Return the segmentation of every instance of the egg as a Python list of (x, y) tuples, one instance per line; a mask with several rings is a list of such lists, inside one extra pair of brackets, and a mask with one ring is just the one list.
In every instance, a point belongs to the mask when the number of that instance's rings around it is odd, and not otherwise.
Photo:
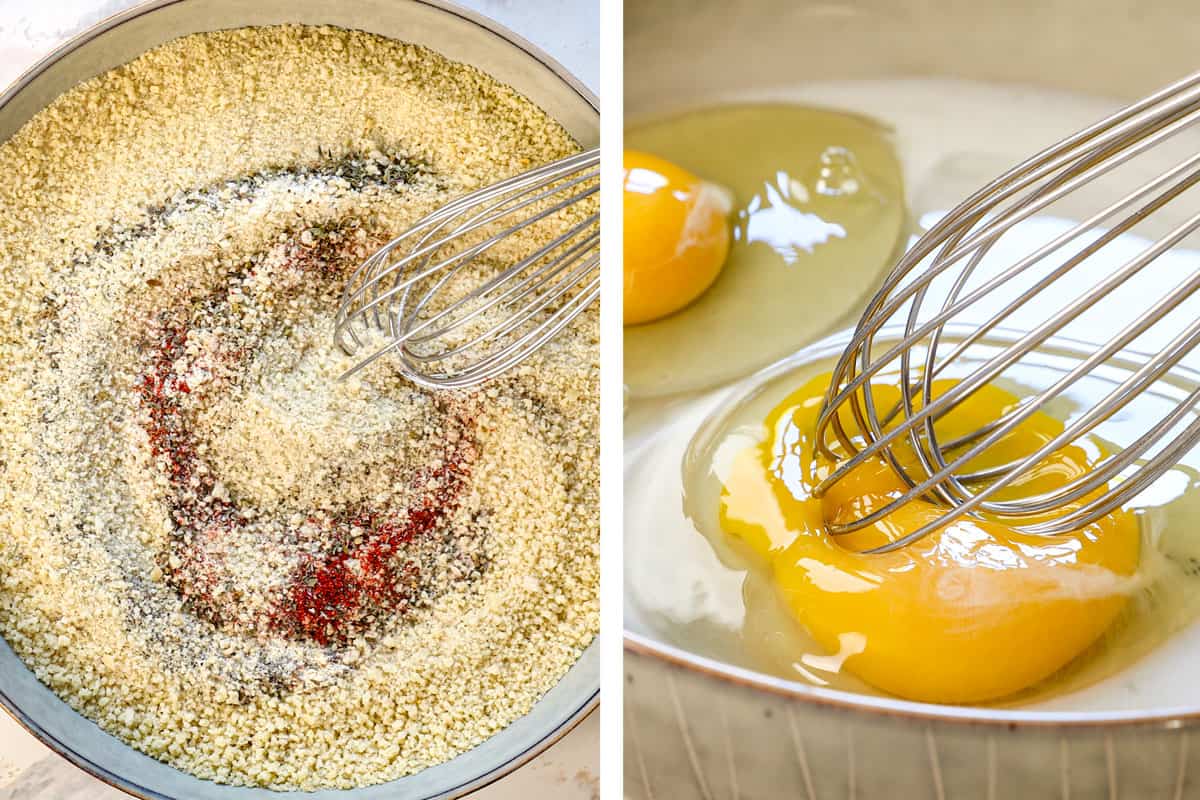
[(624, 152), (624, 321), (626, 325), (644, 323), (664, 317), (685, 307), (699, 296), (716, 280), (727, 257), (730, 241), (729, 217), (733, 201), (729, 192), (662, 158), (634, 150)]
[[(838, 325), (866, 296), (905, 239), (905, 207), (899, 160), (885, 127), (861, 116), (785, 103), (724, 104), (637, 123), (626, 130), (625, 209), (625, 279), (624, 380), (633, 398), (671, 395), (713, 387), (760, 369)], [(703, 186), (714, 183), (729, 192), (705, 192)]]
[[(884, 462), (868, 460), (817, 498), (813, 490), (833, 465), (815, 457), (814, 430), (828, 381), (828, 374), (812, 379), (783, 400), (765, 419), (767, 438), (736, 453), (724, 478), (719, 510), (721, 528), (762, 559), (784, 608), (825, 650), (844, 656), (844, 668), (877, 688), (907, 699), (940, 703), (977, 703), (1004, 698), (1047, 679), (1081, 654), (1111, 626), (1135, 590), (1141, 535), (1134, 515), (1118, 510), (1074, 532), (1050, 536), (1023, 535), (1003, 519), (962, 518), (897, 551), (875, 555), (863, 551), (894, 540), (938, 517), (943, 509), (923, 500), (912, 500), (869, 527), (836, 538), (827, 533), (826, 520), (847, 521), (884, 506), (907, 487)], [(1019, 486), (1006, 487), (996, 498), (1047, 491), (1087, 472), (1102, 454), (1096, 445), (1072, 445), (1045, 459)], [(1018, 401), (1014, 395), (989, 385), (937, 423), (944, 441), (997, 418)], [(991, 448), (972, 468), (1001, 464), (1035, 449), (1063, 430), (1062, 424), (1040, 411)], [(875, 386), (877, 402), (884, 407), (899, 394), (894, 386)], [(934, 390), (945, 391), (953, 381), (938, 381)]]

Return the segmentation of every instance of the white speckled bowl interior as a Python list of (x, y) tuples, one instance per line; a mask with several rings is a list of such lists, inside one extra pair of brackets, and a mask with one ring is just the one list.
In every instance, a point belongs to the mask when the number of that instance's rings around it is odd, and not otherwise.
[[(626, 515), (626, 583), (625, 780), (627, 798), (866, 798), (1182, 798), (1200, 796), (1200, 747), (1188, 747), (1200, 714), (1196, 691), (1171, 693), (1191, 678), (1177, 676), (1157, 687), (1152, 705), (1101, 710), (1063, 707), (986, 709), (933, 705), (827, 690), (764, 675), (690, 648), (670, 636), (633, 599), (638, 578), (682, 587), (687, 581), (630, 564), (637, 540), (660, 529)], [(1148, 4), (1127, 0), (1024, 2), (932, 0), (835, 0), (826, 3), (777, 0), (662, 0), (625, 5), (625, 102), (627, 122), (743, 95), (774, 96), (804, 83), (899, 78), (951, 78), (1067, 91), (1110, 98), (1133, 98), (1195, 70), (1200, 19), (1188, 3), (1170, 0)], [(653, 418), (674, 425), (693, 410), (689, 397), (633, 401), (627, 421), (627, 481), (657, 481), (639, 465), (639, 449), (656, 447)], [(1200, 638), (1194, 625), (1166, 645), (1200, 653)], [(837, 340), (815, 346), (836, 353)], [(673, 573), (688, 553), (676, 552)], [(709, 398), (708, 410), (720, 403), (719, 392)]]
[[(556, 119), (585, 147), (594, 147), (599, 137), (599, 100), (549, 56), (518, 36), (471, 12), (439, 0), (182, 0), (153, 0), (96, 25), (48, 55), (0, 96), (0, 142), (60, 94), (77, 83), (130, 60), (160, 44), (183, 35), (226, 28), (287, 23), (327, 24), (361, 30), (427, 46), (454, 60), (471, 64), (515, 88)], [(285, 796), (273, 791), (221, 785), (190, 776), (132, 749), (75, 712), (35, 678), (10, 648), (0, 639), (0, 705), (53, 750), (100, 779), (131, 794), (156, 800), (263, 800)], [(527, 714), (479, 746), (450, 761), (396, 781), (357, 790), (286, 794), (316, 800), (406, 798), (417, 800), (460, 797), (507, 774), (550, 746), (595, 708), (599, 695), (599, 652), (594, 642), (561, 680)]]

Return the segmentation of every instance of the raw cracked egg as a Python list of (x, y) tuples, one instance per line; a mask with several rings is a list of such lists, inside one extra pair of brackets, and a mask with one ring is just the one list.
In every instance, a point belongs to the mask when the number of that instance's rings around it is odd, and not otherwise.
[[(906, 487), (883, 462), (866, 462), (817, 499), (812, 490), (832, 466), (814, 458), (814, 429), (829, 375), (816, 377), (786, 398), (766, 418), (767, 439), (736, 454), (724, 479), (720, 511), (720, 524), (728, 535), (740, 540), (767, 566), (769, 578), (788, 613), (827, 651), (843, 655), (846, 669), (877, 688), (908, 699), (942, 703), (976, 703), (1004, 698), (1048, 678), (1082, 653), (1103, 634), (1126, 605), (1139, 559), (1140, 535), (1137, 519), (1129, 512), (1114, 512), (1077, 531), (1053, 536), (1023, 535), (1001, 520), (963, 518), (898, 551), (871, 555), (861, 551), (892, 541), (936, 518), (941, 511), (929, 502), (913, 500), (869, 527), (836, 539), (826, 531), (825, 521), (857, 517), (883, 506)], [(1024, 485), (1004, 490), (1036, 493), (1067, 482), (1089, 470), (1100, 453), (1074, 445), (1048, 457)], [(939, 430), (947, 439), (997, 418), (1017, 400), (1014, 396), (989, 386), (940, 421)], [(1062, 430), (1061, 423), (1040, 412), (1017, 428), (973, 467), (997, 464), (1032, 451)]]
[(624, 378), (632, 397), (661, 396), (708, 388), (752, 372), (794, 351), (797, 346), (830, 329), (865, 296), (903, 239), (905, 214), (899, 162), (885, 127), (859, 116), (783, 103), (718, 106), (640, 123), (625, 131), (624, 240)]

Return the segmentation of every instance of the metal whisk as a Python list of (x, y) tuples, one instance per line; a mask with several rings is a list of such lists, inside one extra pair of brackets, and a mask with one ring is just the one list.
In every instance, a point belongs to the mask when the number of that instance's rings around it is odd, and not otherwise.
[[(998, 501), (988, 498), (1019, 480), (1050, 454), (1082, 439), (1162, 378), (1200, 343), (1200, 314), (1188, 300), (1200, 286), (1200, 253), (1176, 248), (1200, 226), (1196, 195), (1182, 196), (1200, 180), (1200, 150), (1192, 139), (1172, 142), (1190, 153), (1166, 169), (1145, 170), (1145, 160), (1162, 159), (1165, 142), (1200, 121), (1200, 73), (1196, 73), (1041, 151), (975, 193), (935, 223), (899, 261), (867, 306), (835, 368), (817, 428), (818, 451), (839, 463), (816, 491), (823, 492), (866, 460), (882, 458), (909, 488), (886, 506), (848, 523), (829, 526), (835, 536), (868, 526), (919, 496), (943, 506), (942, 517), (870, 553), (899, 549), (965, 515), (1000, 517), (1027, 534), (1052, 534), (1077, 529), (1124, 505), (1172, 467), (1200, 438), (1199, 387), (1185, 395), (1170, 413), (1151, 419), (1122, 419), (1122, 424), (1140, 426), (1126, 447), (1101, 459), (1090, 471), (1054, 490)], [(1050, 385), (966, 436), (940, 438), (934, 423), (983, 387), (995, 382), (1022, 359), (1089, 314), (1103, 334), (1090, 354), (1077, 360)], [(1087, 375), (1092, 375), (1135, 343), (1154, 343), (1123, 380), (1104, 378), (1111, 389), (1100, 400), (1071, 414), (1062, 433), (1034, 451), (991, 469), (969, 471), (965, 465)], [(1052, 228), (1054, 235), (1031, 251), (1009, 253), (1015, 227), (1060, 201), (1088, 211)], [(869, 383), (882, 374), (898, 376), (901, 400), (878, 405)], [(1168, 288), (1147, 293), (1149, 266), (1171, 251)], [(1095, 191), (1136, 162), (1135, 188), (1127, 192)], [(962, 337), (946, 336), (945, 325), (970, 319), (974, 331)], [(987, 334), (1007, 328), (1020, 330), (1003, 345), (987, 345)], [(876, 341), (885, 325), (903, 326), (900, 340)], [(953, 387), (935, 396), (932, 382), (940, 376), (960, 379)], [(851, 418), (859, 430), (846, 431)], [(1139, 233), (1157, 227), (1154, 237)]]
[[(599, 216), (593, 198), (599, 191), (599, 150), (592, 150), (556, 161), (456, 199), (427, 216), (368, 258), (347, 281), (335, 321), (335, 342), (349, 354), (367, 353), (342, 378), (348, 377), (388, 353), (396, 353), (396, 368), (415, 383), (432, 388), (467, 388), (497, 376), (524, 360), (568, 325), (599, 297)], [(366, 335), (373, 329), (384, 336), (367, 349)]]

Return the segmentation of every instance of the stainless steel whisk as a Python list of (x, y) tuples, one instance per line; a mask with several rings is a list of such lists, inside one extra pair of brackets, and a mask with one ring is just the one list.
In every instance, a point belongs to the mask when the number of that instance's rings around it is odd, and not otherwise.
[[(1141, 171), (1137, 187), (1068, 226), (1032, 252), (979, 269), (986, 255), (1016, 226), (1063, 199), (1078, 206), (1086, 188), (1125, 163), (1162, 151), (1163, 143), (1200, 121), (1200, 72), (1135, 103), (1031, 157), (969, 197), (934, 224), (900, 260), (867, 305), (835, 368), (816, 431), (819, 453), (839, 463), (817, 489), (819, 495), (869, 458), (882, 458), (909, 488), (887, 505), (850, 522), (830, 525), (831, 534), (844, 534), (872, 524), (913, 499), (923, 496), (945, 508), (939, 519), (870, 552), (895, 551), (966, 515), (998, 516), (1026, 533), (1047, 535), (1077, 529), (1122, 506), (1160, 477), (1200, 440), (1199, 387), (1184, 396), (1168, 414), (1152, 419), (1121, 420), (1142, 426), (1124, 449), (1102, 458), (1092, 470), (1054, 490), (1000, 501), (989, 498), (1024, 477), (1048, 455), (1085, 437), (1161, 379), (1200, 343), (1200, 314), (1180, 306), (1200, 288), (1200, 257), (1172, 275), (1180, 280), (1168, 291), (1146, 298), (1126, 321), (1109, 324), (1106, 338), (1051, 384), (970, 434), (945, 441), (934, 422), (1117, 293), (1123, 305), (1138, 294), (1136, 281), (1148, 266), (1200, 228), (1195, 195), (1182, 202), (1187, 217), (1158, 236), (1136, 240), (1146, 245), (1126, 259), (1127, 233), (1161, 221), (1165, 208), (1200, 181), (1200, 147), (1147, 182)], [(1097, 402), (1072, 414), (1062, 433), (1033, 452), (991, 469), (970, 471), (965, 467), (1012, 429), (1153, 330), (1156, 348)], [(880, 374), (899, 375), (900, 401), (878, 408), (869, 383)], [(1040, 307), (1047, 312), (999, 346), (986, 344), (988, 335), (1005, 329), (1015, 314), (1028, 316)], [(946, 326), (972, 316), (973, 331), (959, 338), (946, 335)], [(932, 382), (940, 376), (959, 378), (958, 384), (936, 397)], [(881, 329), (903, 325), (901, 338), (879, 343)], [(1103, 272), (1096, 265), (1107, 258), (1121, 264)], [(858, 432), (847, 432), (843, 412), (855, 421)], [(983, 352), (976, 365), (963, 358)]]
[[(542, 347), (599, 297), (599, 214), (575, 208), (599, 193), (599, 150), (591, 150), (547, 164), (454, 200), (424, 218), (369, 257), (347, 281), (335, 319), (335, 342), (352, 356), (366, 350), (365, 334), (373, 328), (385, 336), (341, 378), (348, 377), (386, 354), (395, 352), (397, 369), (417, 384), (432, 388), (467, 388), (504, 373)], [(536, 233), (540, 226), (556, 226), (516, 254), (500, 252), (522, 233)]]

